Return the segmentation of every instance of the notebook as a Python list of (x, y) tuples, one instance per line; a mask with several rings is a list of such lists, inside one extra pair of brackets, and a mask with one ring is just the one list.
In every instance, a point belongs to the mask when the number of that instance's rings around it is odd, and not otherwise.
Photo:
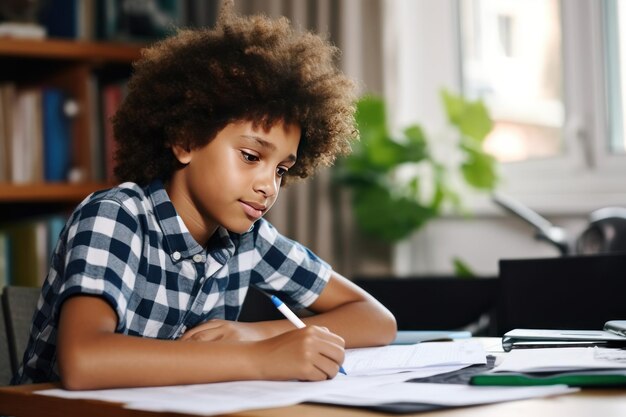
[(610, 321), (605, 324), (604, 330), (559, 330), (537, 329), (514, 329), (504, 334), (502, 338), (502, 346), (505, 352), (518, 348), (536, 348), (559, 347), (587, 347), (591, 346), (614, 347), (626, 347), (626, 336), (619, 334), (620, 329), (614, 330), (611, 324), (616, 321)]

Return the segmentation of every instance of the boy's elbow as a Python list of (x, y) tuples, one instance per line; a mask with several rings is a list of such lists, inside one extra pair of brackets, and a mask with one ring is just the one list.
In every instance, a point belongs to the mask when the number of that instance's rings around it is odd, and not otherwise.
[(94, 378), (94, 373), (92, 369), (90, 369), (89, 360), (84, 353), (75, 351), (70, 353), (66, 351), (59, 355), (59, 372), (61, 385), (64, 389), (73, 391), (90, 389), (94, 387), (93, 376)]
[(82, 381), (78, 378), (66, 376), (61, 376), (61, 385), (63, 389), (71, 391), (79, 391), (87, 389), (87, 385)]
[(381, 333), (383, 336), (383, 344), (387, 345), (391, 343), (396, 339), (397, 333), (397, 323), (394, 315), (390, 311), (386, 310), (383, 321), (382, 326), (383, 329)]
[(368, 343), (372, 346), (382, 346), (390, 344), (396, 339), (397, 331), (397, 323), (394, 315), (381, 303), (373, 298), (369, 298), (367, 305), (368, 312), (367, 314), (371, 328), (376, 330), (373, 332), (369, 332), (367, 337), (369, 338)]

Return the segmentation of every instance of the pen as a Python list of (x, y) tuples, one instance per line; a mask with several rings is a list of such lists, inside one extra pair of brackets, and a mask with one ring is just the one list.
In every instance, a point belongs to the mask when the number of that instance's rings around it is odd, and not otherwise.
[[(272, 295), (271, 299), (273, 303), (277, 308), (291, 323), (295, 325), (298, 329), (306, 327), (306, 324), (297, 316), (276, 296)], [(347, 375), (345, 371), (341, 365), (338, 372)]]

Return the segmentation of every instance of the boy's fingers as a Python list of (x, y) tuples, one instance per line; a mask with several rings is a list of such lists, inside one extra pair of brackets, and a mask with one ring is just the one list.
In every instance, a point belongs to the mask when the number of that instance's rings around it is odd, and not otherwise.
[(324, 327), (320, 327), (320, 329), (324, 330), (324, 336), (327, 340), (339, 345), (339, 346), (344, 347), (345, 345), (345, 340), (340, 336), (330, 331), (328, 328)]
[(345, 351), (344, 347), (345, 343), (343, 338), (331, 332), (326, 331), (321, 334), (321, 342), (318, 346), (317, 349), (320, 356), (320, 363), (325, 365), (319, 369), (323, 369), (326, 374), (330, 377), (334, 377), (339, 367), (343, 362), (345, 357)]
[(323, 355), (321, 355), (319, 359), (314, 366), (323, 374), (323, 379), (327, 379), (334, 378), (337, 374), (339, 370), (340, 365), (333, 360)]
[(220, 326), (220, 321), (211, 320), (194, 327), (186, 330), (178, 340), (186, 340), (192, 338), (195, 334), (199, 332), (216, 328)]

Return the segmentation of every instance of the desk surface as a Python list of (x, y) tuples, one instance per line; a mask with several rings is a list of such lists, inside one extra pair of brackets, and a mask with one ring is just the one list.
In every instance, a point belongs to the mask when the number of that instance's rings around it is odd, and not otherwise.
[[(545, 416), (562, 417), (622, 417), (626, 416), (626, 389), (586, 389), (576, 393), (552, 397), (517, 401), (420, 413), (399, 415), (405, 417), (540, 417)], [(40, 417), (45, 409), (45, 415), (49, 417), (108, 417), (113, 415), (121, 417), (143, 417), (188, 416), (184, 414), (146, 412), (126, 409), (120, 404), (90, 400), (67, 399), (34, 394), (38, 390), (53, 388), (60, 386), (53, 384), (37, 384), (11, 387), (0, 387), (0, 415), (10, 415), (16, 417)], [(355, 417), (400, 416), (397, 414), (391, 414), (369, 411), (363, 409), (307, 404), (300, 404), (295, 406), (242, 412), (228, 415), (240, 417)], [(501, 350), (500, 338), (478, 338), (483, 344), (487, 352), (498, 354)]]
[[(548, 398), (525, 400), (480, 406), (404, 415), (402, 416), (437, 417), (502, 417), (555, 416), (580, 417), (584, 416), (621, 417), (626, 416), (626, 390), (621, 389), (607, 390), (584, 390), (577, 393)], [(88, 400), (73, 400), (34, 394), (33, 391), (55, 387), (53, 384), (38, 384), (13, 387), (0, 387), (0, 414), (18, 417), (39, 417), (45, 409), (45, 416), (54, 417), (81, 417), (85, 416), (96, 417), (104, 416), (135, 417), (186, 416), (183, 414), (168, 414), (124, 409), (118, 404)], [(357, 409), (317, 405), (302, 404), (288, 407), (243, 412), (230, 415), (241, 417), (319, 417), (372, 417), (393, 415)]]

